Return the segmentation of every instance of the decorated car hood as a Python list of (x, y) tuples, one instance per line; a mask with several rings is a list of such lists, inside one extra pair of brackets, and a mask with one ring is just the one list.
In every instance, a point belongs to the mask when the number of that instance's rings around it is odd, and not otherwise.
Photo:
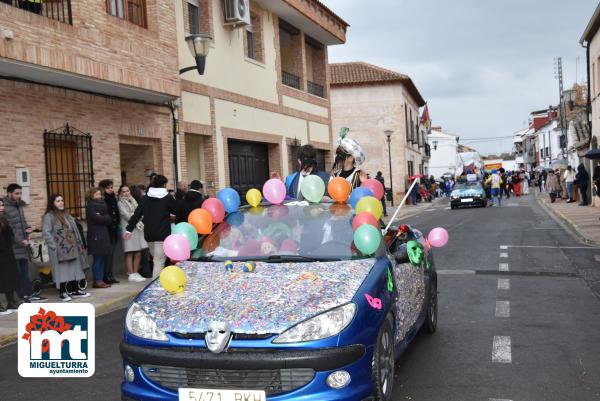
[(315, 315), (350, 301), (374, 265), (376, 259), (361, 259), (363, 260), (308, 263), (257, 263), (255, 271), (251, 273), (243, 273), (243, 262), (235, 262), (233, 271), (226, 271), (223, 262), (184, 262), (179, 265), (187, 274), (187, 284), (184, 292), (173, 295), (164, 290), (157, 280), (141, 293), (136, 301), (155, 321), (158, 327), (165, 332), (194, 333), (206, 332), (210, 322), (217, 321), (229, 322), (232, 332), (250, 334), (281, 333), (290, 327)]

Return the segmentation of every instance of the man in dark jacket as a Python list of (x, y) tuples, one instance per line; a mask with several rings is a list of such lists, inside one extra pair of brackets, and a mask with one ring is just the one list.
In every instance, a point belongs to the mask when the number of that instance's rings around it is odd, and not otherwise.
[(109, 227), (109, 235), (112, 252), (107, 257), (103, 281), (109, 284), (115, 284), (120, 282), (114, 278), (113, 271), (114, 253), (118, 240), (118, 232), (120, 221), (120, 214), (118, 208), (118, 202), (113, 185), (114, 185), (113, 181), (109, 179), (100, 181), (99, 186), (103, 194), (105, 203), (106, 203), (108, 215), (110, 216), (112, 221)]
[(189, 214), (194, 210), (201, 207), (203, 202), (205, 198), (202, 193), (203, 185), (199, 180), (193, 180), (190, 184), (189, 188), (183, 199), (178, 201), (178, 209), (176, 217), (176, 223), (187, 222)]
[(577, 167), (577, 171), (575, 179), (578, 188), (581, 196), (581, 201), (578, 206), (586, 206), (588, 203), (587, 189), (590, 178), (582, 162), (581, 164)]
[(165, 263), (166, 258), (163, 249), (163, 242), (171, 233), (171, 228), (170, 215), (176, 215), (177, 211), (177, 201), (171, 196), (169, 196), (166, 186), (168, 181), (166, 177), (158, 174), (154, 179), (153, 183), (130, 219), (125, 232), (123, 236), (124, 240), (129, 240), (134, 229), (139, 221), (143, 218), (144, 226), (144, 235), (154, 259), (153, 274), (153, 278), (158, 277)]
[[(328, 173), (317, 170), (317, 153), (315, 148), (312, 145), (308, 144), (303, 146), (299, 149), (297, 161), (299, 165), (299, 171), (295, 172), (287, 177), (286, 178), (285, 182), (287, 194), (290, 198), (301, 200), (303, 199), (301, 192), (301, 183), (304, 177), (311, 175), (317, 175), (323, 180), (326, 189), (331, 177)], [(324, 194), (327, 195), (327, 189)]]
[(23, 210), (26, 205), (22, 200), (22, 187), (14, 183), (7, 186), (7, 195), (3, 200), (5, 208), (5, 216), (14, 234), (14, 242), (13, 249), (19, 272), (19, 277), (20, 285), (18, 293), (21, 298), (24, 302), (46, 302), (47, 299), (34, 294), (29, 276), (29, 257), (27, 248), (29, 244), (29, 240), (30, 234), (33, 230), (27, 222)]

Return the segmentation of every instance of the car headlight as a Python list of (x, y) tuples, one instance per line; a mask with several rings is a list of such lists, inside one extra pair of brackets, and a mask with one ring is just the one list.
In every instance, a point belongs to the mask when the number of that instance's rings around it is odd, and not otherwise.
[(457, 199), (461, 196), (454, 194), (450, 196), (452, 197), (451, 198), (453, 199)]
[(273, 343), (293, 343), (319, 340), (336, 335), (346, 328), (352, 320), (356, 312), (356, 305), (353, 303), (349, 303), (333, 309), (302, 322), (285, 331), (274, 340)]
[(164, 332), (158, 328), (155, 322), (137, 303), (133, 303), (127, 312), (126, 321), (126, 329), (132, 334), (138, 337), (152, 340), (163, 341), (168, 341), (168, 338)]
[(483, 195), (480, 194), (475, 194), (474, 197), (479, 198)]

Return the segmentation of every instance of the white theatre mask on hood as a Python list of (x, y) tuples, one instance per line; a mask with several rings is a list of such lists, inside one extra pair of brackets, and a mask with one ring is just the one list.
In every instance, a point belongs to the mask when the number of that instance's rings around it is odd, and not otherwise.
[(211, 322), (208, 327), (205, 337), (206, 344), (208, 349), (212, 352), (216, 354), (223, 352), (227, 346), (229, 342), (231, 336), (231, 332), (230, 325), (225, 322)]

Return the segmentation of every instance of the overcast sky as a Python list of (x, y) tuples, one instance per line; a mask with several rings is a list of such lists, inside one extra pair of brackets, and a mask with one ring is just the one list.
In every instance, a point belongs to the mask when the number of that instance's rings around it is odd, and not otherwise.
[(350, 24), (347, 34), (347, 44), (329, 47), (329, 62), (364, 61), (410, 75), (428, 104), (433, 124), (461, 137), (461, 142), (474, 147), (482, 153), (494, 153), (511, 150), (512, 141), (508, 139), (491, 142), (469, 142), (468, 138), (507, 136), (524, 127), (531, 111), (545, 108), (549, 105), (558, 103), (558, 82), (554, 77), (554, 57), (562, 56), (565, 87), (571, 86), (576, 80), (576, 60), (579, 56), (577, 82), (586, 81), (585, 50), (579, 45), (579, 40), (598, 3), (594, 0), (505, 0), (497, 1), (475, 0), (380, 0), (367, 2), (363, 0), (321, 0), (331, 9)]

